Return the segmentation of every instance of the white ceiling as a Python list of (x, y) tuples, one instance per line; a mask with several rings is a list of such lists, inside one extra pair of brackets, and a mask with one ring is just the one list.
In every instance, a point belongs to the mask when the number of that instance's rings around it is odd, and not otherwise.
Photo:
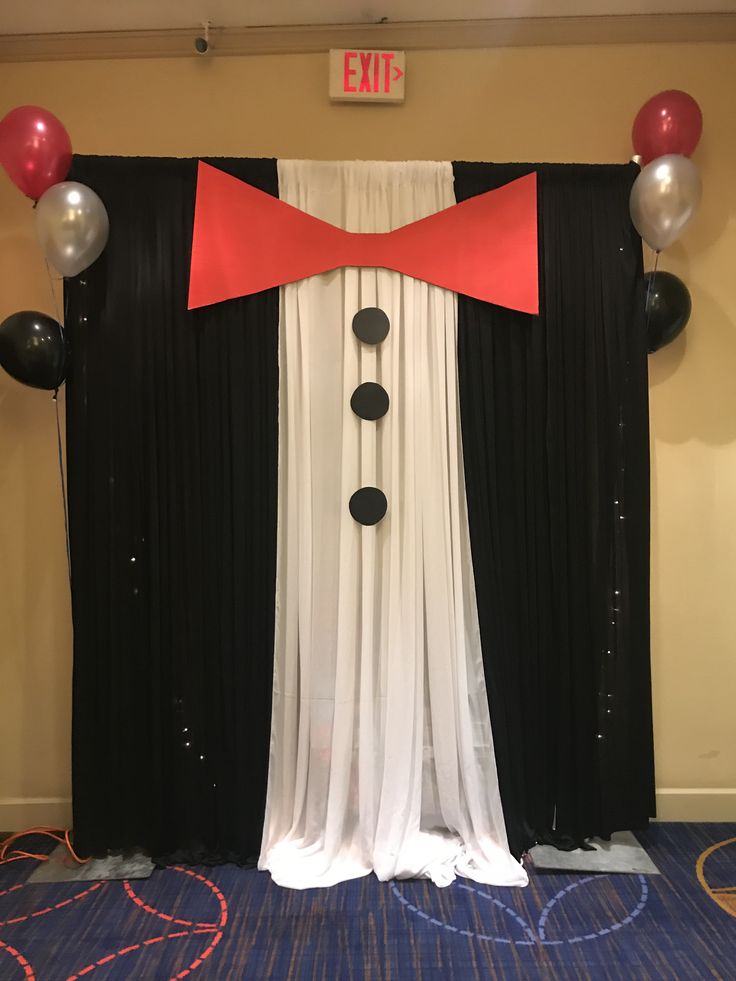
[(384, 18), (393, 21), (477, 20), (499, 18), (544, 17), (677, 13), (736, 12), (736, 0), (577, 0), (0, 0), (0, 34), (136, 30), (195, 27), (208, 18), (217, 27), (236, 27), (278, 25), (337, 24), (377, 22)]

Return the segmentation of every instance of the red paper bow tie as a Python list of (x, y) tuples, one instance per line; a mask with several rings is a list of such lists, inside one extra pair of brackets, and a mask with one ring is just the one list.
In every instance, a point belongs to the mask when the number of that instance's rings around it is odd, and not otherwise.
[(256, 292), (345, 266), (388, 268), (447, 289), (499, 305), (534, 314), (538, 313), (537, 223), (536, 173), (528, 174), (501, 187), (384, 234), (350, 233), (309, 215), (260, 190), (200, 161), (198, 172), (190, 274), (189, 309)]

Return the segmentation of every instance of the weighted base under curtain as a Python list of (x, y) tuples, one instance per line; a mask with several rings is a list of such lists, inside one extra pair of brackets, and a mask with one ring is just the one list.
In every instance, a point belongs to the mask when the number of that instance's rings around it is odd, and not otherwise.
[[(509, 853), (498, 786), (483, 669), (465, 501), (457, 384), (457, 299), (454, 293), (384, 269), (341, 269), (281, 288), (279, 505), (274, 702), (268, 797), (260, 867), (269, 869), (278, 884), (300, 888), (329, 885), (374, 871), (379, 878), (427, 877), (444, 886), (460, 874), (489, 884), (524, 885), (527, 874)], [(303, 211), (352, 231), (385, 232), (454, 205), (452, 166), (448, 163), (321, 163), (279, 162), (280, 197)], [(361, 486), (378, 486), (388, 497), (388, 513), (375, 527), (358, 524), (347, 509), (351, 494)], [(378, 381), (390, 395), (390, 409), (379, 421), (362, 421), (349, 407), (354, 388), (366, 381)], [(390, 318), (389, 334), (379, 345), (364, 345), (351, 330), (352, 317), (365, 307), (380, 307)]]

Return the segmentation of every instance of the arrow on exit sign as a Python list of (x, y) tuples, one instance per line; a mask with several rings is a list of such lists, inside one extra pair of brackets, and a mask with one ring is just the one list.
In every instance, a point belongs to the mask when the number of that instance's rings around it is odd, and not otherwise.
[(401, 51), (345, 49), (331, 49), (330, 54), (330, 98), (334, 101), (399, 102), (404, 101), (405, 52)]

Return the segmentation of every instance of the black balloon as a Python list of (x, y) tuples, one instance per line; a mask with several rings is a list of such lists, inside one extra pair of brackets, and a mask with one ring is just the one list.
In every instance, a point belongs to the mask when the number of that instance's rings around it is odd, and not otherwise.
[(0, 365), (16, 380), (32, 387), (47, 390), (56, 390), (64, 380), (66, 368), (66, 348), (62, 328), (56, 320), (38, 311), (20, 311), (6, 318), (0, 325)]
[(685, 327), (690, 317), (692, 307), (690, 294), (684, 283), (676, 276), (667, 272), (645, 273), (647, 339), (648, 349), (651, 354), (672, 341)]

